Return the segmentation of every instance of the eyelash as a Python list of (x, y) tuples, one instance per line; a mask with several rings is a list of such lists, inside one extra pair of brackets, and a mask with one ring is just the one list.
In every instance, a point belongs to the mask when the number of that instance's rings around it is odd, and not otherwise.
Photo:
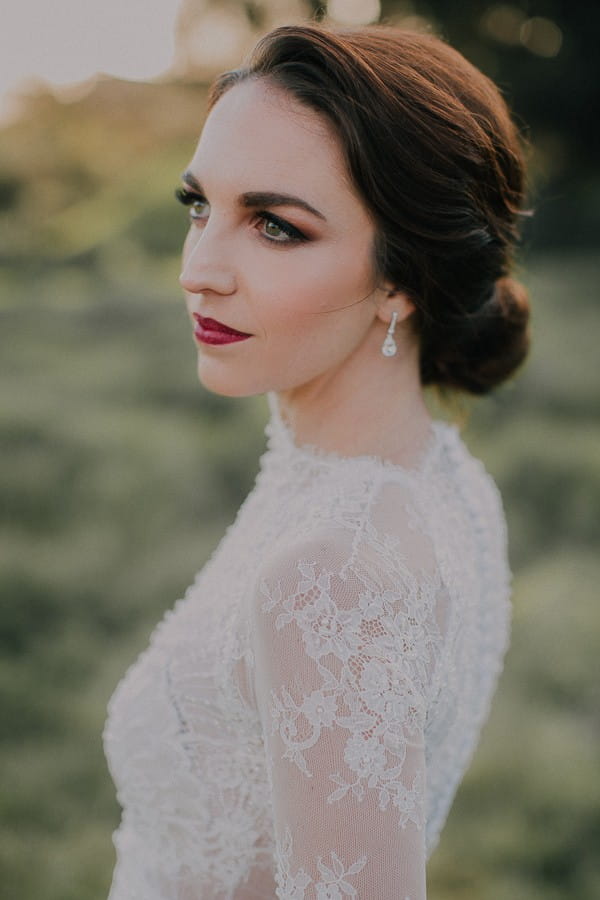
[[(296, 228), (289, 223), (275, 215), (264, 210), (256, 213), (257, 217), (265, 223), (270, 222), (274, 224), (287, 236), (288, 240), (282, 241), (270, 237), (263, 233), (264, 238), (272, 244), (286, 244), (303, 242), (307, 240), (306, 236)], [(183, 188), (176, 188), (175, 193), (176, 199), (185, 206), (192, 207), (194, 203), (199, 202), (208, 203), (202, 195), (191, 192)], [(200, 217), (194, 217), (190, 209), (190, 219), (193, 221)]]

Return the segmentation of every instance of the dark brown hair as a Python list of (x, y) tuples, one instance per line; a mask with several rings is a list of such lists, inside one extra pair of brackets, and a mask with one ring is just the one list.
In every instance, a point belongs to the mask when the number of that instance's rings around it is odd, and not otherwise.
[(331, 30), (317, 25), (279, 27), (261, 39), (244, 67), (221, 75), (211, 88), (210, 107), (228, 88), (248, 78), (265, 77), (329, 120), (338, 135), (352, 181), (376, 222), (375, 264), (378, 278), (389, 280), (413, 299), (420, 343), (421, 382), (484, 394), (510, 376), (527, 355), (529, 310), (526, 290), (509, 275), (524, 199), (524, 165), (519, 136), (504, 101), (494, 84), (455, 50), (433, 36), (385, 26)]

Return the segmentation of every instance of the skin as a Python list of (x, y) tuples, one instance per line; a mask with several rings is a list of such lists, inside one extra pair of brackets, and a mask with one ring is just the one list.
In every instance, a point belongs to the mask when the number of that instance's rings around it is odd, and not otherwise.
[[(205, 388), (227, 396), (246, 396), (273, 390), (277, 394), (282, 414), (291, 426), (298, 443), (315, 445), (342, 455), (376, 455), (405, 466), (414, 462), (429, 434), (430, 418), (423, 399), (418, 370), (418, 340), (409, 321), (414, 308), (408, 298), (389, 283), (377, 283), (373, 265), (374, 225), (369, 212), (348, 178), (338, 139), (328, 121), (264, 79), (252, 79), (230, 89), (211, 110), (183, 182), (186, 190), (202, 193), (190, 209), (190, 228), (184, 246), (181, 282), (189, 315), (200, 313), (253, 336), (248, 340), (223, 346), (198, 345), (198, 375)], [(302, 199), (322, 215), (317, 215), (294, 205), (249, 207), (241, 204), (241, 195), (255, 191), (285, 193)], [(393, 310), (399, 314), (395, 331), (398, 354), (390, 360), (380, 353)], [(292, 241), (265, 212), (285, 221), (305, 235), (306, 241)]]

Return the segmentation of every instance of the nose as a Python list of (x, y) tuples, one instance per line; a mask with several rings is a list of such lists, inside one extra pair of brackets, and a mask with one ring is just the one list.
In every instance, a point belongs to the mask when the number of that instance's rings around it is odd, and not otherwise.
[(223, 236), (219, 237), (208, 223), (202, 230), (191, 229), (185, 241), (183, 253), (183, 267), (179, 279), (181, 287), (189, 293), (196, 293), (211, 292), (228, 296), (236, 291), (236, 282), (234, 273), (224, 254), (225, 240)]

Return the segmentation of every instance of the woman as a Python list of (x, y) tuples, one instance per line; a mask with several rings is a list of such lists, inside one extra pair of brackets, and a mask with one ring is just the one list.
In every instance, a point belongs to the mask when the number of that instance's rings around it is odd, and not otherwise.
[(191, 214), (180, 276), (197, 347), (199, 379), (209, 390), (232, 397), (267, 392), (271, 407), (267, 448), (255, 486), (213, 557), (161, 625), (112, 698), (105, 737), (108, 757), (125, 813), (114, 840), (119, 854), (109, 900), (208, 900), (214, 898), (361, 898), (371, 900), (421, 900), (426, 896), (425, 869), (488, 711), (507, 642), (509, 611), (504, 519), (496, 487), (463, 445), (454, 427), (432, 420), (422, 395), (425, 384), (485, 393), (509, 376), (527, 353), (526, 292), (508, 276), (523, 198), (523, 165), (515, 128), (495, 87), (457, 53), (436, 38), (383, 27), (339, 32), (296, 26), (277, 29), (259, 42), (246, 67), (221, 76), (212, 89), (208, 119), (178, 195)]

